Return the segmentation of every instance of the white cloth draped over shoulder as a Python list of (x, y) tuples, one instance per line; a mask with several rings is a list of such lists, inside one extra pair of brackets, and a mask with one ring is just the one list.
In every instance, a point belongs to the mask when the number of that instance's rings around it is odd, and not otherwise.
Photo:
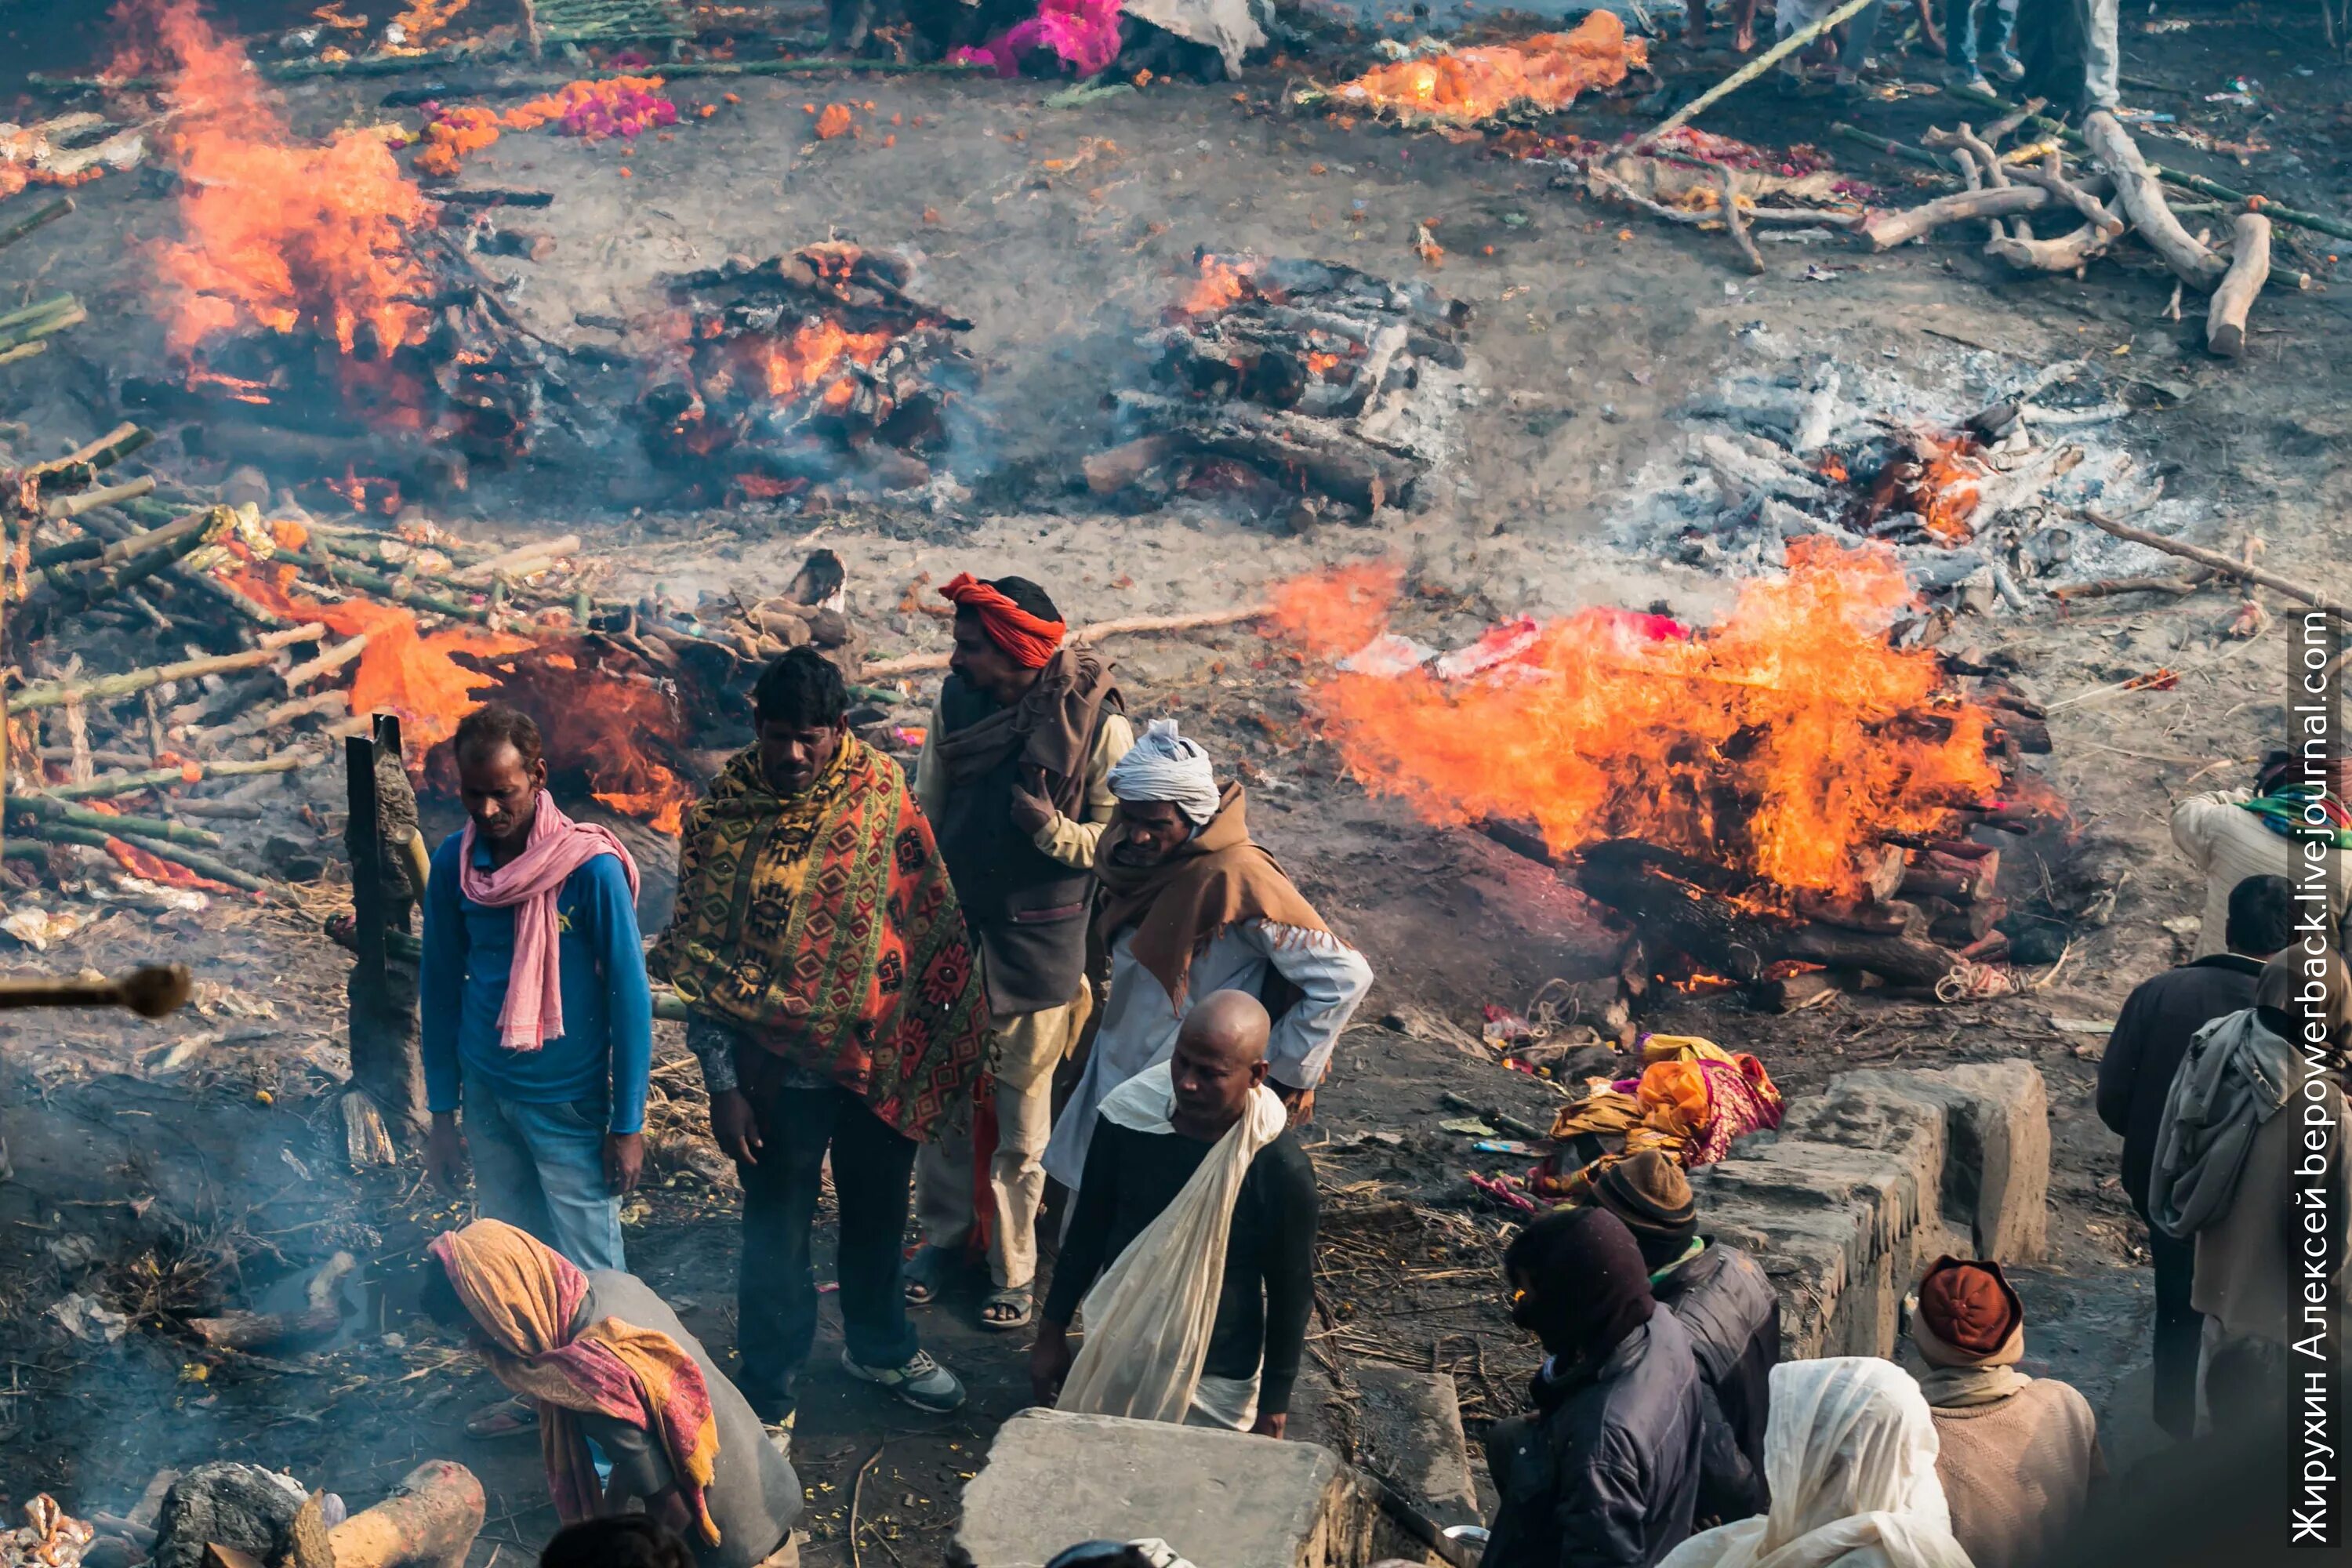
[(1855, 1357), (1780, 1363), (1772, 1372), (1764, 1466), (1772, 1500), (1769, 1514), (1700, 1532), (1667, 1554), (1659, 1568), (1972, 1568), (1969, 1557), (1951, 1534), (1948, 1505), (1937, 1470), (1938, 1439), (1931, 1412), (1913, 1377), (1889, 1361)]
[[(1300, 996), (1275, 1021), (1266, 1049), (1271, 1079), (1287, 1087), (1310, 1089), (1319, 1084), (1339, 1036), (1370, 987), (1373, 973), (1364, 957), (1332, 934), (1250, 919), (1222, 931), (1195, 954), (1188, 974), (1188, 1005), (1221, 989), (1262, 995), (1269, 969), (1280, 973)], [(1132, 956), (1133, 927), (1117, 932), (1110, 944), (1110, 983), (1103, 1019), (1078, 1083), (1055, 1124), (1044, 1162), (1047, 1173), (1073, 1192), (1079, 1187), (1097, 1113), (1117, 1089), (1147, 1068), (1169, 1061), (1183, 1016), (1158, 978)]]
[[(1056, 1405), (1061, 1410), (1174, 1423), (1185, 1419), (1202, 1370), (1220, 1299), (1232, 1215), (1252, 1161), (1284, 1131), (1287, 1115), (1278, 1097), (1262, 1087), (1252, 1089), (1242, 1117), (1213, 1147), (1168, 1206), (1106, 1268), (1080, 1302), (1086, 1337)], [(1171, 1069), (1164, 1062), (1134, 1078), (1106, 1101), (1101, 1113), (1122, 1127), (1150, 1134), (1171, 1134), (1174, 1104)]]

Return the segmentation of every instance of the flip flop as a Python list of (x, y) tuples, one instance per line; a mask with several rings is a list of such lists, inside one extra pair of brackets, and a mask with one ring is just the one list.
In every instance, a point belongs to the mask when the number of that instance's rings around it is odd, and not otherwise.
[[(994, 1291), (982, 1300), (980, 1311), (980, 1324), (986, 1329), (1002, 1331), (1025, 1328), (1033, 1321), (1034, 1310), (1034, 1292), (1029, 1288), (1009, 1288)], [(1015, 1308), (1017, 1315), (1006, 1317), (991, 1317), (991, 1309)]]
[(483, 1409), (467, 1422), (464, 1430), (469, 1438), (488, 1440), (535, 1433), (539, 1427), (539, 1413), (536, 1405), (517, 1397), (504, 1400)]

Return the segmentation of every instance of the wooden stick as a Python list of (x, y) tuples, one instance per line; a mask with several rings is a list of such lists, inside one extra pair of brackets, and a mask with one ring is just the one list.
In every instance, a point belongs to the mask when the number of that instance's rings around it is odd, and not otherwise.
[(2108, 518), (2095, 510), (2084, 508), (2077, 514), (2109, 534), (2214, 568), (2219, 574), (2254, 582), (2324, 613), (2347, 626), (2352, 626), (2352, 606), (2301, 584), (2220, 552), (2143, 531)]
[(185, 965), (146, 966), (110, 979), (0, 979), (0, 1009), (59, 1006), (121, 1005), (148, 1019), (163, 1017), (185, 1004), (192, 991), (192, 974)]
[[(2263, 195), (2239, 191), (2200, 175), (2151, 163), (2147, 166), (2151, 175), (2242, 208), (2252, 203), (2274, 220), (2352, 240), (2352, 222), (2283, 205)], [(2055, 121), (2035, 116), (2030, 121), (2041, 133), (2056, 136), (2077, 147), (2088, 146), (2083, 135)], [(1948, 96), (1999, 108), (2011, 107), (1994, 94), (1963, 87), (1948, 86), (1944, 89)]]
[(273, 661), (281, 647), (322, 637), (326, 629), (322, 624), (313, 623), (262, 636), (259, 647), (242, 653), (186, 660), (82, 681), (56, 681), (23, 688), (6, 706), (6, 712), (14, 714), (60, 706), (69, 701), (96, 702), (131, 695), (167, 682), (261, 667)]
[[(219, 834), (146, 816), (105, 814), (76, 807), (51, 795), (21, 793), (13, 798), (12, 805), (28, 816), (115, 834), (134, 832), (172, 843), (217, 848), (223, 843)], [(67, 788), (86, 788), (89, 786), (68, 784)]]
[(156, 481), (152, 476), (144, 476), (121, 484), (55, 498), (45, 503), (44, 515), (53, 521), (71, 520), (85, 512), (125, 500), (147, 495), (155, 489)]
[(1680, 109), (1634, 142), (1635, 150), (1647, 145), (1693, 120), (1717, 101), (1764, 74), (1782, 59), (1805, 47), (1826, 31), (1861, 14), (1874, 0), (1848, 0), (1780, 42)]
[(306, 1306), (299, 1310), (272, 1313), (236, 1311), (190, 1320), (190, 1327), (210, 1347), (249, 1352), (268, 1349), (289, 1342), (324, 1338), (335, 1332), (341, 1322), (340, 1294), (343, 1279), (357, 1267), (352, 1253), (339, 1251), (321, 1266), (306, 1287)]
[(2260, 293), (2270, 271), (2271, 227), (2269, 220), (2258, 213), (2246, 213), (2235, 218), (2233, 253), (2229, 268), (2210, 300), (2207, 328), (2209, 351), (2231, 359), (2242, 358), (2245, 350), (2247, 316), (2253, 300)]
[(1727, 164), (1717, 162), (1711, 163), (1718, 184), (1718, 198), (1722, 208), (1725, 226), (1742, 252), (1751, 274), (1761, 275), (1767, 270), (1766, 265), (1752, 238), (1738, 207), (1737, 176)]
[[(1141, 616), (1109, 620), (1071, 630), (1068, 639), (1074, 643), (1092, 643), (1112, 636), (1141, 635), (1207, 628), (1234, 625), (1263, 618), (1271, 607), (1258, 604), (1242, 609), (1159, 616)], [(908, 656), (865, 666), (860, 673), (861, 679), (870, 680), (947, 668), (950, 655), (941, 652)]]
[(317, 677), (340, 669), (360, 657), (368, 643), (368, 636), (362, 632), (310, 660), (289, 668), (283, 679), (289, 693)]
[(1864, 131), (1849, 123), (1841, 121), (1832, 124), (1832, 132), (1844, 139), (1870, 148), (1884, 154), (1933, 169), (1948, 175), (1952, 173), (1951, 165), (1943, 158), (1925, 149)]
[(1886, 250), (1918, 238), (1945, 225), (1979, 218), (1993, 218), (2042, 210), (2056, 201), (2050, 192), (2034, 185), (2020, 185), (1999, 189), (1987, 187), (1941, 197), (1913, 207), (1873, 214), (1857, 227), (1874, 251)]
[(2179, 597), (2190, 595), (2217, 574), (2210, 569), (2200, 567), (2179, 578), (2142, 577), (2109, 580), (2059, 587), (2050, 591), (2050, 596), (2062, 602), (2144, 593), (2158, 593)]
[(2054, 151), (2042, 168), (2025, 164), (2012, 165), (2010, 171), (2019, 181), (2043, 188), (2071, 205), (2109, 240), (2121, 237), (2127, 226), (2098, 198), (2064, 177)]
[(2142, 237), (2179, 278), (2203, 289), (2213, 289), (2226, 271), (2226, 264), (2190, 237), (2167, 205), (2159, 185), (2135, 142), (2111, 113), (2096, 110), (2084, 119), (2084, 134), (2095, 155), (2116, 182), (2117, 200)]
[(578, 535), (567, 535), (509, 550), (449, 575), (444, 580), (460, 586), (488, 586), (499, 574), (521, 576), (544, 567), (559, 557), (578, 552), (582, 544)]

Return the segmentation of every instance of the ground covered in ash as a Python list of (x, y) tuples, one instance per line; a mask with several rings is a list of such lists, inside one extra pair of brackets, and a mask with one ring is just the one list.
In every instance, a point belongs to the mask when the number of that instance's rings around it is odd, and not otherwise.
[[(1055, 84), (930, 78), (733, 83), (709, 116), (632, 150), (518, 135), (468, 162), (466, 182), (551, 189), (545, 260), (487, 258), (535, 331), (587, 342), (579, 314), (628, 314), (666, 276), (840, 237), (915, 256), (922, 297), (967, 318), (986, 374), (945, 482), (896, 501), (676, 510), (596, 474), (485, 475), (436, 512), (463, 532), (514, 542), (567, 531), (672, 593), (777, 593), (816, 543), (840, 552), (874, 656), (942, 648), (921, 590), (962, 570), (1036, 577), (1077, 621), (1238, 607), (1309, 567), (1380, 556), (1401, 562), (1412, 591), (1395, 630), (1446, 648), (1511, 616), (1612, 604), (1705, 618), (1729, 602), (1738, 578), (1625, 537), (1697, 403), (1737, 376), (1802, 376), (1826, 360), (1953, 417), (2066, 360), (2088, 361), (2079, 400), (2131, 405), (2095, 436), (2213, 543), (2315, 586), (2347, 582), (2352, 342), (2341, 288), (2263, 299), (2246, 362), (2206, 359), (2198, 319), (2162, 320), (2169, 279), (2107, 264), (2084, 279), (2005, 277), (1958, 236), (1875, 257), (1833, 246), (1769, 246), (1763, 276), (1738, 269), (1727, 242), (1550, 188), (1550, 171), (1478, 142), (1300, 111), (1281, 101), (1286, 82), (1360, 68), (1360, 47), (1210, 85), (1163, 82), (1066, 110), (1044, 103)], [(469, 1444), (461, 1421), (494, 1393), (487, 1373), (411, 1310), (423, 1241), (457, 1215), (403, 1168), (354, 1178), (336, 1116), (348, 957), (318, 934), (345, 880), (334, 865), (297, 906), (120, 914), (5, 963), (23, 974), (184, 959), (206, 986), (196, 1010), (152, 1026), (32, 1012), (0, 1020), (0, 1493), (122, 1510), (158, 1467), (236, 1457), (286, 1468), (363, 1507), (421, 1457), (456, 1456), (485, 1476), (493, 1503), (475, 1565), (531, 1552), (551, 1526), (532, 1444)], [(1475, 1045), (1485, 1005), (1524, 1010), (1549, 981), (1604, 973), (1618, 940), (1549, 869), (1365, 793), (1315, 738), (1296, 657), (1243, 627), (1116, 646), (1131, 713), (1175, 715), (1253, 788), (1253, 826), (1380, 975), (1318, 1103), (1315, 1150), (1334, 1214), (1405, 1199), (1429, 1215), (1402, 1231), (1333, 1221), (1316, 1354), (1453, 1368), (1474, 1425), (1510, 1410), (1536, 1354), (1507, 1324), (1493, 1273), (1507, 1223), (1462, 1178), (1493, 1163), (1440, 1128), (1448, 1091), (1542, 1121), (1555, 1096)], [(1792, 1097), (1851, 1066), (2031, 1058), (2048, 1077), (2053, 1121), (2053, 1258), (2021, 1273), (2036, 1360), (2093, 1395), (2118, 1460), (2145, 1442), (2146, 1252), (2088, 1100), (2105, 1022), (2135, 982), (2186, 955), (2202, 890), (2168, 843), (2171, 800), (2244, 778), (2285, 728), (2286, 617), (2211, 591), (1964, 616), (1953, 636), (2052, 710), (2043, 773), (2073, 808), (2072, 827), (2009, 849), (2012, 880), (2091, 885), (2064, 959), (2028, 994), (1949, 1006), (1852, 995), (1785, 1017), (1667, 992), (1642, 1024), (1757, 1053)], [(1110, 437), (1105, 396), (1139, 374), (1138, 339), (1193, 281), (1195, 248), (1325, 258), (1396, 278), (1424, 276), (1475, 310), (1458, 447), (1405, 506), (1297, 531), (1195, 500), (1128, 514), (1087, 500), (1076, 467)], [(821, 1342), (794, 1453), (810, 1492), (811, 1562), (849, 1563), (853, 1498), (866, 1561), (936, 1555), (992, 1430), (1028, 1399), (1020, 1338), (979, 1331), (970, 1292), (921, 1313), (927, 1342), (973, 1389), (959, 1415), (921, 1417), (831, 1371)], [(2126, 92), (2245, 146), (2252, 116), (2205, 96), (2255, 77), (2269, 111), (2245, 164), (2166, 142), (2162, 155), (2311, 207), (2341, 200), (2352, 77), (2319, 47), (2315, 18), (2251, 5), (2165, 13), (2187, 26), (2126, 33)], [(108, 376), (159, 356), (140, 251), (171, 213), (134, 175), (78, 191), (80, 213), (0, 255), (0, 309), (70, 280), (92, 319), (68, 344), (0, 372), (0, 413), (53, 448), (111, 426)], [(689, 1157), (699, 1090), (673, 1026), (657, 1041), (672, 1152), (625, 1218), (632, 1260), (716, 1350), (731, 1342), (734, 1205)], [(1907, 167), (1831, 139), (1838, 117), (1905, 140), (1969, 112), (1923, 91), (1839, 104), (1761, 89), (1731, 100), (1708, 125), (1771, 148), (1819, 143), (1853, 176), (1901, 192)], [(338, 1342), (289, 1362), (200, 1351), (184, 1321), (225, 1307), (276, 1307), (337, 1249), (363, 1258)], [(268, 815), (229, 830), (340, 844), (341, 782), (324, 771), (247, 792)], [(330, 82), (287, 92), (302, 130), (374, 121), (383, 89)], [(1569, 122), (1597, 138), (1644, 122), (1629, 99), (1598, 98)], [(1732, 65), (1664, 45), (1661, 71), (1693, 87)], [(850, 100), (858, 135), (816, 139), (812, 111)]]

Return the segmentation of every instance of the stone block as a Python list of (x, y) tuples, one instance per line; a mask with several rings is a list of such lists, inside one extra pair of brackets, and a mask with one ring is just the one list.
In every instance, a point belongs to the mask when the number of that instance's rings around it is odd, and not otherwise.
[(1440, 1526), (1482, 1523), (1483, 1515), (1474, 1484), (1454, 1377), (1449, 1373), (1430, 1373), (1368, 1360), (1351, 1361), (1348, 1370), (1354, 1387), (1347, 1395), (1335, 1389), (1310, 1357), (1294, 1389), (1287, 1438), (1325, 1445), (1360, 1468), (1385, 1479), (1403, 1501)]
[(1031, 1409), (1005, 1421), (992, 1443), (985, 1466), (965, 1489), (952, 1561), (968, 1568), (1039, 1568), (1062, 1550), (1086, 1541), (1160, 1538), (1202, 1568), (1360, 1568), (1379, 1510), (1356, 1475), (1319, 1445), (1277, 1440), (1223, 1430)]
[(2049, 1146), (2045, 1098), (2039, 1072), (2029, 1062), (2016, 1061), (1936, 1069), (1854, 1071), (1791, 1104), (1776, 1136), (1742, 1139), (1729, 1158), (1692, 1173), (1706, 1230), (1722, 1242), (1745, 1247), (1759, 1257), (1782, 1300), (1783, 1356), (1885, 1355), (1893, 1350), (1900, 1326), (1900, 1304), (1926, 1264), (1946, 1251), (2024, 1262), (2039, 1256), (2045, 1243)]

